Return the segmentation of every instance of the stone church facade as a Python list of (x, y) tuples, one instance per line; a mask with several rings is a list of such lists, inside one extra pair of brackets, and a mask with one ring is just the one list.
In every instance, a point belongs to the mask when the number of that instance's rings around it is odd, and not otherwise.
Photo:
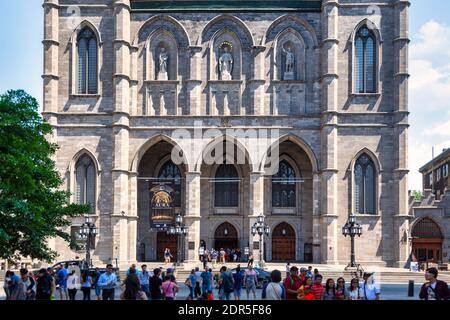
[[(159, 261), (162, 249), (176, 245), (174, 238), (150, 228), (149, 187), (157, 179), (170, 180), (176, 190), (175, 211), (183, 216), (188, 232), (179, 249), (185, 261), (196, 261), (201, 243), (208, 248), (223, 246), (250, 249), (258, 260), (258, 236), (251, 235), (251, 228), (259, 215), (264, 215), (272, 233), (263, 240), (266, 261), (297, 261), (333, 264), (347, 264), (350, 256), (350, 241), (342, 235), (341, 229), (352, 212), (363, 227), (363, 236), (356, 241), (356, 258), (361, 263), (403, 267), (411, 252), (401, 235), (409, 230), (407, 181), (408, 133), (408, 0), (363, 1), (357, 0), (253, 1), (209, 1), (45, 0), (44, 71), (44, 118), (56, 128), (52, 140), (61, 146), (54, 159), (65, 180), (65, 188), (72, 193), (72, 202), (91, 203), (91, 214), (99, 230), (91, 253), (95, 264), (118, 260), (120, 266), (139, 261)], [(269, 174), (265, 170), (267, 154), (257, 157), (250, 151), (252, 143), (241, 143), (226, 131), (233, 130), (276, 130), (279, 148), (278, 170)], [(210, 164), (195, 157), (216, 145), (231, 146), (236, 153), (231, 160), (241, 157), (243, 162)], [(177, 136), (179, 129), (194, 136), (195, 130), (220, 132), (210, 143), (193, 139), (197, 151), (184, 147)], [(52, 245), (60, 254), (60, 259), (68, 259), (81, 254), (70, 251), (61, 240), (53, 240)], [(171, 156), (174, 148), (179, 148), (184, 162), (176, 165)], [(81, 218), (73, 220), (72, 234), (84, 222)]]

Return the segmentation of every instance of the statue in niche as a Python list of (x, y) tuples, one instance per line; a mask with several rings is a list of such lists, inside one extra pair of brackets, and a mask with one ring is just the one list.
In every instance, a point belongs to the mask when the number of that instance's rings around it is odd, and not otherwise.
[(290, 44), (289, 44), (286, 50), (283, 44), (282, 49), (283, 51), (286, 56), (286, 62), (284, 75), (283, 79), (286, 80), (294, 80), (295, 77), (294, 74), (295, 57), (293, 51), (292, 53), (292, 48)]
[(168, 62), (169, 56), (167, 52), (166, 53), (166, 48), (162, 47), (160, 50), (159, 59), (159, 71), (158, 75), (157, 80), (168, 80)]
[(222, 80), (232, 80), (232, 76), (233, 64), (234, 62), (232, 54), (231, 55), (229, 46), (224, 46), (224, 51), (220, 57), (219, 60), (219, 68), (221, 79)]

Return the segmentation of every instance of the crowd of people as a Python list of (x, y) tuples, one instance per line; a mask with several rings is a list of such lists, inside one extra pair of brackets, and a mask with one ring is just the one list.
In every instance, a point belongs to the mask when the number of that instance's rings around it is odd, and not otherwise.
[[(270, 273), (270, 281), (259, 284), (257, 271), (250, 265), (242, 270), (239, 264), (236, 269), (231, 270), (225, 266), (221, 266), (218, 278), (214, 274), (212, 268), (206, 267), (202, 272), (198, 267), (192, 270), (183, 284), (189, 289), (189, 295), (177, 298), (192, 300), (212, 300), (216, 299), (225, 300), (240, 300), (244, 290), (248, 300), (252, 299), (273, 300), (379, 300), (381, 297), (380, 286), (373, 281), (372, 273), (364, 273), (362, 281), (358, 278), (352, 278), (349, 284), (341, 277), (335, 280), (330, 278), (325, 281), (317, 269), (291, 267), (288, 263), (284, 280), (281, 271), (275, 270)], [(91, 292), (94, 291), (96, 300), (114, 300), (116, 296), (116, 290), (120, 289), (120, 300), (175, 300), (179, 294), (181, 287), (174, 274), (174, 269), (168, 267), (164, 273), (162, 268), (157, 268), (149, 272), (146, 265), (142, 266), (140, 270), (134, 264), (127, 270), (125, 280), (119, 285), (117, 276), (112, 265), (108, 264), (105, 272), (101, 273), (97, 267), (93, 274), (84, 270), (79, 277), (80, 271), (65, 265), (56, 270), (49, 269), (41, 269), (36, 275), (22, 268), (17, 276), (13, 271), (7, 271), (5, 276), (4, 289), (8, 300), (76, 300), (79, 289), (83, 295), (83, 300), (91, 300)], [(449, 286), (443, 281), (438, 280), (438, 270), (434, 268), (428, 268), (425, 274), (426, 281), (422, 286), (419, 296), (421, 300), (450, 300)], [(260, 285), (262, 289), (261, 296), (257, 297), (256, 289)], [(218, 296), (214, 298), (214, 292), (218, 287)]]

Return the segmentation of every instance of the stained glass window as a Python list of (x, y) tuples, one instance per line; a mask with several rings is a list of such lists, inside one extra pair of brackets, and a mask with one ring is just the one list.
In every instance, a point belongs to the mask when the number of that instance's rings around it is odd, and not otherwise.
[(362, 214), (376, 214), (376, 182), (375, 167), (373, 162), (366, 154), (362, 154), (355, 163), (354, 174), (355, 186), (354, 191), (355, 205), (355, 209), (357, 213)]
[(296, 177), (295, 172), (291, 165), (286, 161), (284, 160), (279, 163), (279, 172), (272, 177), (272, 207), (281, 207), (285, 208), (296, 207)]
[(172, 161), (168, 161), (160, 170), (158, 177), (163, 180), (167, 180), (167, 182), (173, 182), (173, 186), (175, 191), (174, 200), (174, 206), (177, 207), (181, 207), (181, 173), (178, 166), (173, 163)]
[(370, 30), (367, 26), (363, 26), (358, 30), (355, 42), (355, 81), (356, 83), (355, 88), (357, 93), (376, 93), (376, 67), (377, 63), (376, 58), (376, 39), (372, 30)]

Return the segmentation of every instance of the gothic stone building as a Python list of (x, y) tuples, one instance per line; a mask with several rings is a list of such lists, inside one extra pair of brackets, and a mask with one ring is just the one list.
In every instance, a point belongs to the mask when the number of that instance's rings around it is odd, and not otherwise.
[[(177, 240), (150, 228), (149, 187), (154, 179), (165, 179), (174, 182), (176, 212), (182, 214), (189, 231), (179, 248), (186, 261), (196, 261), (201, 243), (209, 247), (249, 247), (258, 260), (258, 236), (253, 236), (250, 230), (258, 215), (263, 214), (272, 231), (263, 241), (266, 261), (298, 261), (346, 265), (350, 255), (350, 242), (340, 231), (352, 212), (363, 226), (363, 236), (355, 242), (358, 262), (378, 265), (403, 266), (409, 257), (408, 243), (400, 237), (409, 227), (407, 180), (408, 94), (408, 0), (201, 1), (93, 0), (44, 0), (45, 23), (44, 118), (56, 128), (52, 140), (60, 145), (55, 160), (74, 202), (91, 203), (93, 219), (99, 229), (92, 253), (94, 264), (117, 260), (122, 265), (134, 262), (159, 260), (166, 246), (176, 252)], [(189, 156), (193, 150), (180, 147), (175, 131), (194, 132), (201, 121), (203, 133), (212, 128), (223, 135), (206, 145), (194, 142), (204, 150), (215, 144), (231, 145), (244, 160), (234, 165), (232, 160), (213, 165)], [(279, 130), (279, 170), (270, 174), (264, 171), (266, 155), (256, 159), (247, 147), (226, 133), (226, 129), (256, 130), (275, 129)], [(75, 257), (61, 240), (53, 240), (52, 245), (64, 259)], [(182, 151), (184, 164), (174, 163), (170, 156), (175, 146)], [(72, 234), (84, 222), (82, 218), (73, 220)]]

